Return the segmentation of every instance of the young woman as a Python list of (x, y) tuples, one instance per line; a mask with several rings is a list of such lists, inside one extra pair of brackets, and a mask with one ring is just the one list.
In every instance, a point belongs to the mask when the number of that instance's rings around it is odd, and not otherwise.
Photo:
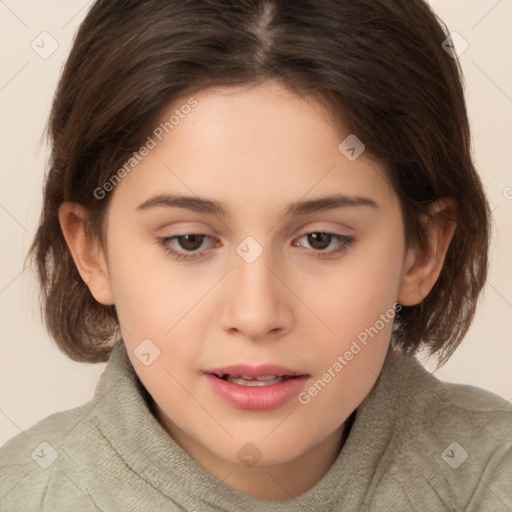
[(104, 0), (95, 2), (76, 36), (54, 100), (49, 126), (52, 152), (40, 225), (30, 253), (37, 265), (46, 325), (58, 345), (72, 359), (85, 362), (109, 361), (91, 402), (79, 408), (53, 414), (2, 447), (2, 510), (123, 510), (254, 511), (511, 510), (512, 408), (496, 395), (474, 387), (443, 383), (425, 370), (413, 356), (422, 347), (446, 362), (468, 330), (487, 274), (490, 210), (470, 154), (470, 134), (457, 56), (445, 50), (448, 32), (423, 0), (203, 0), (179, 1)]

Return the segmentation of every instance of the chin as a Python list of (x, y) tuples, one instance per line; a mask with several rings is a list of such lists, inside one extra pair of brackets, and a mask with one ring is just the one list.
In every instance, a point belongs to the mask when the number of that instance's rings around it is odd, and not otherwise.
[(235, 464), (240, 464), (247, 467), (260, 466), (268, 466), (284, 464), (292, 461), (304, 454), (310, 448), (304, 444), (304, 439), (298, 432), (296, 436), (287, 435), (285, 443), (283, 437), (276, 433), (272, 433), (269, 438), (266, 430), (263, 434), (261, 430), (258, 436), (239, 435), (232, 439), (231, 438), (208, 448), (219, 457)]

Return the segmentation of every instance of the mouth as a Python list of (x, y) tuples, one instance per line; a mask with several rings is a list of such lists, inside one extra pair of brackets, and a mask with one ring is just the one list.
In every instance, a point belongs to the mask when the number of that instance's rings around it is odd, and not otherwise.
[(257, 365), (246, 364), (242, 363), (219, 368), (209, 369), (204, 372), (215, 376), (222, 380), (243, 386), (268, 386), (278, 384), (288, 380), (309, 375), (300, 371), (269, 363), (265, 363)]
[(300, 393), (306, 382), (312, 376), (302, 372), (271, 364), (264, 364), (257, 366), (240, 364), (227, 367), (207, 370), (203, 373), (212, 390), (228, 404), (238, 409), (259, 410), (275, 409), (284, 405), (289, 402)]

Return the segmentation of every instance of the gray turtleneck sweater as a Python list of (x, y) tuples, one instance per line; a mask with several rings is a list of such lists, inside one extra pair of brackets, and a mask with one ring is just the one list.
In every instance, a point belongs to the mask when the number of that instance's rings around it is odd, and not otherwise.
[(252, 511), (263, 512), (358, 512), (365, 511), (386, 512), (425, 511), (512, 512), (512, 405), (496, 395), (472, 386), (444, 383), (425, 370), (415, 358), (389, 351), (379, 378), (369, 394), (356, 410), (355, 420), (345, 443), (333, 465), (316, 485), (301, 495), (284, 501), (255, 498), (225, 483), (205, 470), (171, 438), (151, 412), (148, 396), (133, 370), (124, 346), (120, 344), (114, 350), (97, 386), (93, 399), (83, 406), (51, 415), (7, 442), (0, 450), (0, 510), (4, 512), (65, 512), (157, 511), (236, 512)]

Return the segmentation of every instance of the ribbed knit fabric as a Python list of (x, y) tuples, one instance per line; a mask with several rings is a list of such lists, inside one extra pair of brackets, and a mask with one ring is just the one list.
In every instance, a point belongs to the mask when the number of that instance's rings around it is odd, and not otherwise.
[(496, 395), (472, 386), (444, 383), (424, 369), (416, 359), (389, 350), (380, 376), (370, 393), (359, 406), (348, 438), (331, 468), (317, 484), (302, 495), (283, 501), (255, 498), (223, 482), (205, 470), (170, 437), (151, 412), (143, 389), (131, 366), (125, 347), (121, 344), (115, 348), (97, 386), (94, 398), (84, 406), (51, 415), (7, 442), (0, 450), (0, 508), (1, 512), (34, 511), (57, 512), (130, 512), (157, 511), (238, 512), (375, 511), (384, 512), (421, 511), (512, 512), (512, 406)]

